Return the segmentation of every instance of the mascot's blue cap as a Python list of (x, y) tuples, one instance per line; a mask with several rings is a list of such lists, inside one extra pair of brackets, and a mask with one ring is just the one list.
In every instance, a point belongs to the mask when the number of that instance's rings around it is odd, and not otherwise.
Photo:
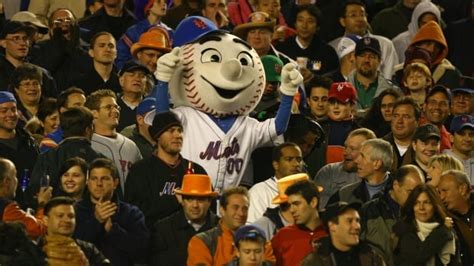
[(204, 17), (198, 16), (189, 16), (181, 21), (178, 25), (175, 31), (174, 36), (173, 47), (176, 47), (191, 43), (196, 41), (205, 35), (214, 32), (225, 32), (224, 30), (220, 30), (212, 21)]

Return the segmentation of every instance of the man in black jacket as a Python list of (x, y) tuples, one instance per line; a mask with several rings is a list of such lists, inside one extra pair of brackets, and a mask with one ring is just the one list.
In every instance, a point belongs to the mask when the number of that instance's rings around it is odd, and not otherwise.
[(174, 189), (182, 185), (183, 177), (186, 173), (193, 172), (197, 174), (206, 174), (205, 170), (199, 165), (185, 159), (180, 154), (183, 142), (183, 128), (181, 122), (173, 112), (162, 112), (155, 115), (152, 125), (148, 129), (150, 136), (157, 142), (157, 148), (155, 152), (152, 156), (145, 158), (134, 163), (130, 169), (125, 185), (125, 193), (124, 197), (125, 201), (137, 206), (142, 210), (145, 216), (145, 221), (149, 229), (157, 221), (170, 215), (180, 209), (179, 203), (175, 196)]
[(49, 20), (49, 39), (40, 42), (31, 48), (31, 62), (40, 66), (48, 70), (54, 78), (57, 84), (58, 92), (62, 92), (73, 85), (86, 73), (90, 66), (92, 59), (88, 56), (87, 51), (80, 43), (80, 30), (77, 20), (72, 11), (66, 8), (59, 8), (51, 13)]
[(151, 245), (152, 265), (185, 265), (187, 258), (187, 249), (189, 240), (198, 233), (206, 231), (216, 226), (218, 221), (217, 216), (209, 210), (211, 203), (218, 194), (212, 191), (211, 180), (209, 176), (203, 175), (188, 174), (184, 176), (182, 189), (175, 189), (175, 193), (181, 198), (180, 202), (182, 207), (179, 211), (157, 222), (153, 227)]
[(330, 236), (326, 238), (322, 238), (318, 243), (313, 243), (316, 247), (316, 251), (307, 256), (303, 261), (301, 265), (355, 265), (366, 265), (381, 266), (385, 264), (382, 258), (370, 249), (370, 247), (360, 242), (359, 237), (361, 227), (360, 224), (360, 217), (358, 213), (359, 203), (348, 204), (347, 202), (338, 202), (333, 204), (328, 205), (325, 211), (322, 215), (325, 224)]

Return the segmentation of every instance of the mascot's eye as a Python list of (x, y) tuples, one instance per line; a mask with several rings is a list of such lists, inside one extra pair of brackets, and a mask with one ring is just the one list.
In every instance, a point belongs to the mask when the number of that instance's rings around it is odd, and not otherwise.
[(213, 62), (217, 63), (221, 62), (222, 57), (220, 53), (215, 49), (212, 48), (208, 48), (201, 52), (201, 62), (204, 63)]
[(252, 56), (247, 52), (241, 52), (237, 57), (237, 58), (242, 65), (245, 66), (249, 66), (253, 67), (254, 63), (253, 62)]

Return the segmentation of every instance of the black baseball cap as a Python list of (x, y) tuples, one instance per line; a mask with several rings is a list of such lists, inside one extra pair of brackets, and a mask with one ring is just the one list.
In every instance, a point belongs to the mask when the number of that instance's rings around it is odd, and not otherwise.
[(26, 24), (22, 22), (16, 21), (10, 21), (4, 25), (3, 29), (0, 34), (0, 39), (5, 39), (5, 38), (8, 34), (12, 34), (20, 32), (25, 32), (28, 36), (32, 36), (34, 34), (35, 30), (33, 27)]
[(379, 41), (377, 39), (370, 37), (363, 37), (356, 43), (355, 54), (357, 56), (361, 54), (366, 51), (370, 51), (376, 54), (380, 57), (381, 57), (381, 49)]
[(354, 202), (350, 203), (342, 201), (338, 201), (340, 202), (333, 203), (328, 205), (321, 213), (322, 219), (325, 225), (327, 226), (329, 221), (345, 212), (345, 211), (349, 209), (353, 209), (357, 211), (359, 210), (362, 204), (358, 202)]
[(426, 125), (419, 126), (416, 130), (413, 137), (413, 141), (418, 140), (418, 139), (424, 142), (431, 138), (435, 138), (439, 140), (441, 139), (440, 136), (440, 132), (437, 126), (436, 126), (432, 124), (424, 124)]
[(124, 64), (122, 68), (119, 72), (119, 76), (121, 76), (126, 72), (132, 72), (136, 70), (140, 70), (144, 72), (146, 76), (147, 75), (151, 74), (147, 67), (140, 63), (134, 60), (130, 60)]

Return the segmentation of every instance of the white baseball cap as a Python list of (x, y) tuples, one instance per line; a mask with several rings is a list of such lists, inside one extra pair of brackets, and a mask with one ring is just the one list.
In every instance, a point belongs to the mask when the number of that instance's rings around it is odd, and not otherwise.
[(26, 11), (21, 11), (12, 16), (11, 19), (13, 21), (25, 22), (30, 23), (38, 28), (38, 31), (43, 34), (46, 34), (48, 31), (48, 26), (41, 22), (34, 13)]
[(354, 51), (356, 46), (356, 41), (361, 38), (360, 37), (355, 35), (351, 36), (346, 36), (341, 38), (337, 46), (336, 52), (337, 54), (339, 59), (341, 59), (346, 55)]

